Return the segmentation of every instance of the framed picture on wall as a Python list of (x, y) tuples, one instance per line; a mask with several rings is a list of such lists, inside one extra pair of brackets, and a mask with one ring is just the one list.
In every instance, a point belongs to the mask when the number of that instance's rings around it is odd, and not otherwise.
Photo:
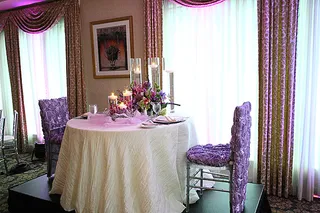
[(94, 78), (124, 78), (129, 77), (129, 64), (130, 58), (134, 58), (133, 35), (132, 16), (127, 16), (129, 17), (124, 17), (92, 22), (90, 23), (92, 47), (93, 69)]

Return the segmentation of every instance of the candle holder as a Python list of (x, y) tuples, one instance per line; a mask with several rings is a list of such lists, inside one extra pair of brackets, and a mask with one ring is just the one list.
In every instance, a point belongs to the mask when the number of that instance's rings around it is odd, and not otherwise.
[(125, 103), (125, 104), (130, 105), (132, 101), (132, 91), (125, 90), (123, 93), (123, 99)]
[[(163, 85), (164, 91), (168, 91), (168, 95), (167, 95), (169, 99), (169, 102), (174, 103), (174, 72), (171, 70), (164, 70), (163, 73)], [(170, 106), (170, 112), (173, 113), (174, 111), (174, 106), (172, 103)]]
[(117, 99), (109, 99), (109, 106), (112, 107), (117, 105)]
[(124, 102), (126, 103), (130, 103), (132, 100), (132, 95), (128, 96), (123, 96)]
[(109, 96), (108, 97), (108, 101), (110, 109), (111, 108), (117, 106), (117, 96), (113, 95), (115, 94), (113, 93)]
[(156, 83), (159, 87), (160, 85), (160, 61), (158, 57), (153, 57), (155, 58), (148, 58), (148, 79), (152, 86), (154, 86)]
[(137, 84), (141, 84), (142, 82), (142, 77), (141, 62), (141, 58), (131, 58), (130, 61), (130, 83), (136, 82)]

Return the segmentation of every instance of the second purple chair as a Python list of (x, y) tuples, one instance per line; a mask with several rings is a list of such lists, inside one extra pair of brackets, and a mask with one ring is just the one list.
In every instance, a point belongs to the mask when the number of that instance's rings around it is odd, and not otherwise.
[(66, 124), (69, 119), (69, 114), (67, 100), (66, 96), (61, 98), (51, 99), (47, 99), (39, 100), (40, 114), (42, 124), (42, 128), (45, 142), (46, 146), (47, 166), (47, 176), (50, 178), (55, 171), (56, 163), (57, 162), (61, 144)]
[[(230, 212), (235, 213), (241, 213), (244, 209), (246, 194), (246, 187), (248, 180), (248, 174), (250, 151), (251, 121), (250, 111), (251, 113), (251, 106), (250, 102), (246, 102), (241, 106), (236, 107), (234, 112), (233, 123), (231, 130), (232, 137), (231, 138), (230, 144), (221, 144), (214, 146), (211, 144), (203, 145), (197, 145), (190, 148), (187, 152), (187, 176), (186, 199), (186, 212), (189, 212), (189, 192), (191, 188), (195, 188), (200, 189), (200, 194), (202, 194), (202, 189), (226, 192), (230, 192)], [(216, 188), (203, 187), (203, 180), (229, 183), (229, 190), (218, 189)], [(212, 172), (213, 167), (223, 167), (230, 171), (229, 175), (221, 174)], [(203, 178), (204, 173), (212, 174), (213, 178)], [(197, 170), (194, 174), (190, 174), (190, 168), (196, 168)], [(200, 181), (200, 186), (197, 186), (192, 180)], [(209, 168), (209, 172), (203, 170)]]

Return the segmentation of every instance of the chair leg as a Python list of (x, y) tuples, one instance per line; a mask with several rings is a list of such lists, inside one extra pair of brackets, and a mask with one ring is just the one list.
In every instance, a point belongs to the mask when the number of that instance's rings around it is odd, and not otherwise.
[(230, 177), (229, 190), (229, 198), (230, 212), (232, 213), (234, 212), (232, 203), (233, 191), (233, 165), (230, 165), (230, 174), (229, 179)]
[(50, 155), (52, 154), (48, 153), (48, 157), (47, 168), (47, 177), (50, 178), (51, 176), (51, 164), (52, 164), (51, 160), (51, 156)]
[(17, 148), (15, 150), (15, 157), (18, 165), (20, 163), (19, 158), (19, 156)]
[(6, 174), (7, 175), (8, 175), (8, 171), (7, 160), (8, 159), (4, 158), (4, 163)]
[(51, 145), (49, 141), (48, 144), (47, 149), (48, 147), (47, 154), (47, 177), (50, 178), (52, 174), (51, 175), (52, 163), (51, 149)]
[(33, 157), (35, 153), (35, 149), (33, 149), (31, 159), (31, 161), (33, 161)]
[[(203, 169), (200, 169), (201, 180), (200, 181), (200, 187), (202, 187), (203, 187)], [(203, 195), (203, 189), (201, 188), (200, 191), (200, 195)]]
[(16, 160), (19, 165), (20, 161), (19, 163), (19, 158), (18, 149), (17, 140), (15, 138), (15, 154)]
[(189, 212), (189, 196), (190, 186), (189, 188), (190, 182), (189, 184), (190, 180), (190, 166), (188, 162), (187, 163), (187, 177), (186, 192), (186, 212)]
[(3, 148), (1, 148), (3, 160), (5, 168), (6, 175), (8, 175), (7, 159), (6, 158), (5, 153)]

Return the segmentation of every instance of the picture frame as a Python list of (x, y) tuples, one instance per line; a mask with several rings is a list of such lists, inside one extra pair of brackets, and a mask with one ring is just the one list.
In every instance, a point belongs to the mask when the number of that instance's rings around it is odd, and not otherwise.
[(130, 75), (129, 70), (129, 66), (130, 58), (134, 58), (133, 31), (133, 20), (132, 16), (123, 17), (98, 21), (90, 22), (91, 36), (92, 53), (93, 69), (94, 79), (106, 78), (128, 78)]

